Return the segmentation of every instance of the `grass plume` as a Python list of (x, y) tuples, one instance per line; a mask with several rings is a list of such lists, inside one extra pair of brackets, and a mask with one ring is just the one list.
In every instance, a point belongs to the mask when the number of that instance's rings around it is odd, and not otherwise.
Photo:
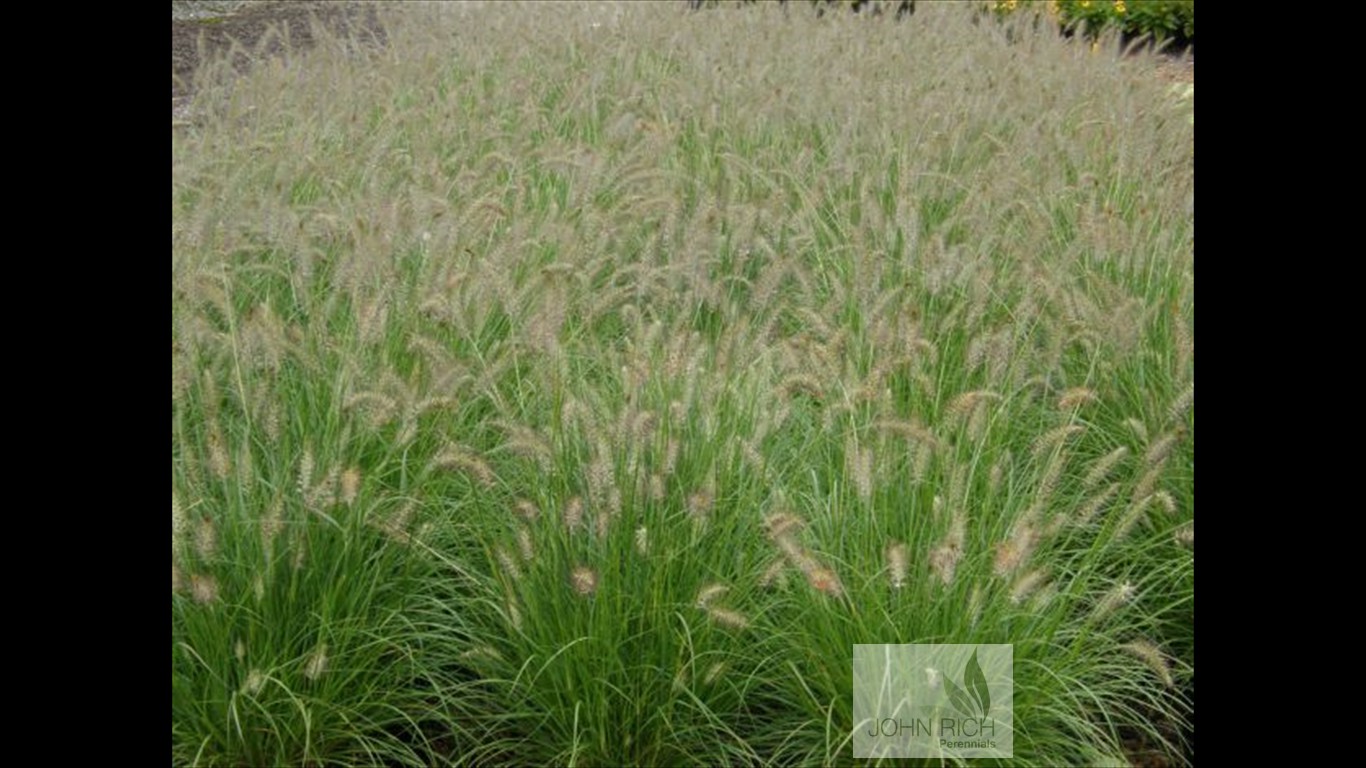
[(173, 763), (233, 765), (853, 765), (849, 647), (884, 642), (1016, 643), (1016, 717), (1029, 726), (1010, 764), (1127, 763), (1129, 736), (1160, 745), (1169, 765), (1187, 759), (1172, 727), (1190, 714), (1179, 690), (1194, 666), (1193, 99), (1174, 103), (1148, 50), (1120, 56), (1117, 38), (1090, 45), (954, 3), (921, 3), (909, 19), (804, 12), (806, 3), (758, 4), (687, 13), (685, 3), (589, 3), (535, 9), (504, 3), (378, 4), (372, 37), (318, 34), (307, 51), (272, 37), (249, 72), (210, 62), (197, 78), (201, 101), (172, 135)]

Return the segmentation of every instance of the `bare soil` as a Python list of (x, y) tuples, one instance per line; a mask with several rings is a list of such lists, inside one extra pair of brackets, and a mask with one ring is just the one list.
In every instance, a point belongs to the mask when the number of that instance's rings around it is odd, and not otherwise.
[[(195, 88), (194, 76), (201, 63), (218, 56), (229, 56), (235, 69), (242, 71), (261, 58), (282, 55), (286, 44), (298, 50), (312, 45), (319, 29), (341, 35), (349, 34), (382, 42), (384, 32), (379, 22), (377, 8), (369, 2), (330, 2), (319, 0), (300, 0), (292, 2), (182, 3), (180, 15), (173, 3), (172, 36), (172, 123), (189, 115), (189, 104)], [(203, 14), (194, 12), (202, 6)]]
[[(378, 9), (373, 3), (332, 0), (181, 0), (173, 5), (172, 34), (172, 124), (189, 117), (189, 103), (194, 90), (194, 75), (202, 61), (218, 55), (230, 55), (235, 68), (241, 71), (260, 58), (282, 54), (286, 40), (297, 49), (312, 45), (318, 28), (341, 34), (354, 34), (383, 42), (383, 30), (378, 18)], [(1157, 69), (1158, 76), (1170, 82), (1194, 83), (1194, 55), (1171, 57)]]

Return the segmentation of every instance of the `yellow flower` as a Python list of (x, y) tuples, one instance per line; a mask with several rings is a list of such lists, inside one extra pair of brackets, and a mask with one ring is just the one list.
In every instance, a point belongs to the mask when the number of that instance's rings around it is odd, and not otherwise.
[(1080, 0), (1080, 7), (1084, 9), (1089, 7), (1091, 3), (1091, 0)]
[(1117, 14), (1124, 14), (1127, 9), (1124, 0), (1114, 0), (1114, 9)]

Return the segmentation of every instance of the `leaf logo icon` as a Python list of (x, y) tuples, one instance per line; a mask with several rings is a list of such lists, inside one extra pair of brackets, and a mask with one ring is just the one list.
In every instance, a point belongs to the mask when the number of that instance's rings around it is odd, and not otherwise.
[(989, 688), (983, 671), (978, 661), (977, 651), (975, 650), (965, 669), (965, 683), (980, 709), (981, 716), (985, 717), (989, 714), (991, 702)]
[(985, 676), (978, 660), (977, 651), (975, 650), (965, 667), (962, 688), (946, 675), (943, 679), (952, 705), (964, 718), (985, 717), (989, 714), (991, 701), (989, 690)]

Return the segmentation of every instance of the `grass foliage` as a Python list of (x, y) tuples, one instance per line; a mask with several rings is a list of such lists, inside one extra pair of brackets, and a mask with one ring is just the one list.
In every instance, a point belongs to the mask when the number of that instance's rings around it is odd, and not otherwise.
[(906, 21), (782, 14), (775, 6), (688, 14), (682, 4), (580, 4), (545, 12), (498, 3), (391, 7), (384, 46), (332, 39), (236, 78), (209, 66), (199, 83), (205, 116), (172, 134), (172, 760), (183, 765), (851, 765), (852, 643), (1015, 643), (1017, 763), (1124, 763), (1139, 742), (1180, 762), (1193, 689), (1193, 100), (1176, 100), (1153, 75), (1154, 59), (1071, 43), (1022, 23), (974, 24), (971, 8), (926, 3)]

